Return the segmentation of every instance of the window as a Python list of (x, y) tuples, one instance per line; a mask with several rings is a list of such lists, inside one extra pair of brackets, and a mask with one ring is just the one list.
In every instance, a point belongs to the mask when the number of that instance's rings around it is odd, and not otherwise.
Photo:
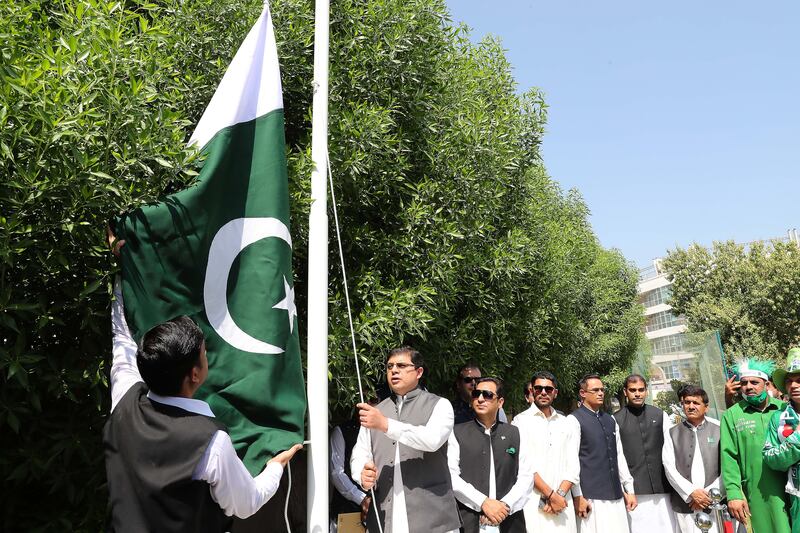
[(662, 370), (663, 370), (665, 378), (667, 381), (675, 379), (680, 379), (681, 375), (678, 366), (675, 361), (668, 363), (659, 365)]
[(685, 318), (676, 316), (670, 311), (663, 311), (654, 314), (647, 317), (645, 328), (647, 332), (655, 331), (669, 327), (685, 324)]
[(663, 286), (642, 294), (640, 297), (640, 302), (647, 308), (666, 303), (671, 295), (671, 286)]
[(651, 342), (652, 351), (653, 355), (661, 355), (679, 352), (684, 350), (686, 343), (684, 334), (676, 334), (654, 339)]

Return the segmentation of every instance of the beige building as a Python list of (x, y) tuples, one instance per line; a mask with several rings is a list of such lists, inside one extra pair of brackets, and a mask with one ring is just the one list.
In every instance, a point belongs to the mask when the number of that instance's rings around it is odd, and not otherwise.
[(687, 350), (685, 318), (674, 314), (670, 305), (666, 303), (671, 293), (670, 289), (671, 283), (661, 265), (661, 259), (655, 259), (651, 266), (640, 269), (638, 286), (639, 302), (644, 306), (645, 322), (645, 336), (650, 345), (652, 356), (650, 374), (651, 380), (649, 388), (652, 395), (665, 390), (670, 390), (670, 380), (675, 379), (686, 379), (694, 364), (695, 355)]

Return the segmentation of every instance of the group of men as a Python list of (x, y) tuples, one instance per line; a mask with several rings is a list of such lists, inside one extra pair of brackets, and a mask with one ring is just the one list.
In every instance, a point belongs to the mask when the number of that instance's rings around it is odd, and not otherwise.
[(358, 404), (359, 429), (346, 470), (359, 489), (368, 531), (391, 533), (475, 531), (498, 532), (696, 532), (695, 513), (710, 510), (712, 488), (722, 492), (736, 527), (756, 533), (800, 532), (800, 478), (800, 438), (795, 431), (800, 422), (800, 349), (791, 350), (785, 370), (775, 372), (775, 385), (789, 396), (789, 404), (766, 393), (772, 381), (770, 364), (749, 360), (736, 367), (736, 381), (742, 399), (730, 406), (720, 421), (706, 416), (710, 400), (704, 389), (688, 384), (678, 392), (683, 414), (674, 420), (659, 408), (646, 404), (647, 384), (642, 375), (629, 375), (624, 382), (625, 405), (611, 416), (605, 410), (606, 389), (600, 376), (589, 374), (579, 382), (580, 405), (567, 417), (552, 406), (558, 395), (558, 381), (551, 372), (536, 372), (524, 392), (531, 407), (515, 416), (510, 424), (500, 417), (506, 393), (500, 379), (483, 377), (475, 364), (461, 369), (456, 382), (457, 397), (452, 403), (419, 387), (424, 368), (421, 355), (408, 346), (390, 351), (385, 364), (391, 396), (376, 405)]
[[(552, 406), (558, 395), (558, 379), (549, 372), (536, 372), (525, 391), (532, 405), (507, 424), (503, 410), (505, 392), (502, 380), (482, 376), (475, 364), (462, 369), (455, 384), (459, 395), (453, 404), (419, 386), (425, 370), (421, 354), (407, 346), (390, 351), (384, 365), (391, 395), (380, 402), (358, 404), (358, 422), (338, 431), (342, 442), (331, 449), (343, 458), (341, 475), (332, 477), (338, 493), (352, 480), (345, 498), (363, 510), (370, 533), (464, 532), (517, 533), (525, 532), (696, 532), (692, 515), (711, 506), (710, 489), (721, 488), (731, 515), (754, 533), (800, 533), (800, 349), (790, 350), (785, 367), (772, 375), (774, 364), (750, 360), (738, 365), (735, 382), (742, 399), (728, 408), (720, 423), (706, 416), (709, 396), (700, 388), (686, 385), (679, 394), (684, 416), (675, 425), (662, 410), (645, 403), (647, 385), (643, 376), (631, 375), (624, 381), (625, 406), (611, 416), (604, 410), (606, 390), (600, 375), (588, 374), (579, 381), (580, 405), (566, 417)], [(112, 412), (104, 432), (110, 503), (110, 530), (227, 531), (232, 516), (246, 517), (257, 511), (275, 492), (283, 470), (300, 445), (276, 456), (257, 477), (251, 476), (240, 461), (223, 426), (216, 421), (207, 404), (192, 398), (208, 374), (203, 334), (191, 320), (183, 316), (148, 330), (138, 346), (129, 335), (119, 290), (113, 308), (114, 355), (111, 373)], [(787, 396), (788, 403), (768, 392), (771, 380)]]

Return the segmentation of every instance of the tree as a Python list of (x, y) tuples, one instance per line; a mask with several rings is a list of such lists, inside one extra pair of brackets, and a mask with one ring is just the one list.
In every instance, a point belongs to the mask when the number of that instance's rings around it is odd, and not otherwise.
[[(576, 191), (563, 192), (547, 174), (539, 151), (547, 109), (540, 91), (518, 92), (499, 41), (469, 42), (467, 28), (452, 26), (442, 0), (338, 0), (332, 4), (331, 47), (330, 155), (352, 293), (358, 351), (370, 388), (383, 379), (382, 362), (387, 348), (411, 342), (427, 356), (431, 390), (446, 392), (460, 362), (476, 358), (486, 373), (502, 376), (514, 391), (539, 367), (554, 370), (566, 395), (575, 394), (575, 383), (584, 371), (598, 371), (617, 384), (629, 367), (639, 341), (642, 316), (636, 301), (636, 272), (617, 251), (602, 249), (587, 220), (589, 210)], [(13, 0), (0, 6), (0, 79), (0, 225), (0, 427), (4, 435), (0, 447), (4, 529), (98, 529), (105, 509), (100, 433), (108, 408), (107, 390), (109, 285), (115, 270), (103, 245), (104, 223), (113, 215), (191, 184), (197, 160), (184, 145), (230, 59), (261, 8), (262, 0), (228, 3), (211, 0), (107, 3), (97, 0), (57, 3), (46, 0)], [(313, 15), (309, 1), (287, 0), (272, 5), (283, 77), (298, 307), (304, 328), (310, 160), (310, 121)], [(331, 251), (331, 411), (343, 416), (355, 402), (356, 384), (336, 248)]]
[(794, 242), (754, 243), (748, 246), (727, 242), (716, 242), (710, 249), (695, 244), (686, 249), (673, 250), (664, 261), (664, 267), (673, 279), (671, 303), (676, 312), (686, 316), (690, 331), (719, 330), (725, 353), (730, 359), (747, 356), (768, 357), (781, 363), (787, 350), (798, 343), (800, 332), (800, 297), (796, 290), (800, 283), (800, 251)]

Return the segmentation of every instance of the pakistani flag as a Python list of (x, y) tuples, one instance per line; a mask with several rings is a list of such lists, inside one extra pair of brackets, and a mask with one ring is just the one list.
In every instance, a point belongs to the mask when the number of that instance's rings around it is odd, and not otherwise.
[(122, 254), (124, 304), (128, 322), (137, 341), (149, 328), (182, 314), (193, 318), (204, 331), (210, 369), (208, 379), (196, 396), (208, 402), (216, 416), (227, 426), (236, 449), (253, 475), (262, 470), (266, 458), (303, 440), (305, 402), (291, 264), (292, 249), (281, 87), (277, 53), (270, 14), (267, 6), (239, 49), (189, 142), (201, 146), (206, 158), (196, 184), (153, 205), (147, 205), (123, 216), (117, 227), (118, 237), (127, 241)]

